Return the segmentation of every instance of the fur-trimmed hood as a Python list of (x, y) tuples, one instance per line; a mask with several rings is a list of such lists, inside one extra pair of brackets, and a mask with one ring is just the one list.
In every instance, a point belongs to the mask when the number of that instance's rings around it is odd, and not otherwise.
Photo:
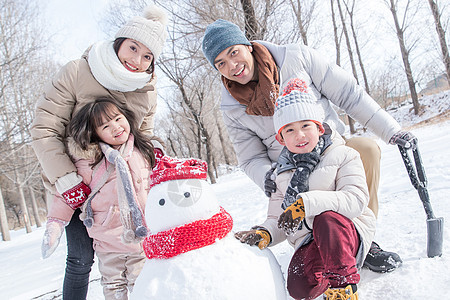
[(100, 147), (98, 143), (93, 143), (89, 144), (87, 149), (83, 150), (80, 145), (76, 143), (72, 137), (68, 137), (66, 141), (67, 148), (68, 150), (68, 154), (75, 160), (83, 159), (90, 160), (94, 160), (95, 158), (101, 151)]

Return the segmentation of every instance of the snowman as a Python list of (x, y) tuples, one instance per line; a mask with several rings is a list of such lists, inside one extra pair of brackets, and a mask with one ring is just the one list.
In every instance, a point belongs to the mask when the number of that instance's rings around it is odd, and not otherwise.
[(180, 160), (164, 156), (157, 164), (150, 180), (150, 187), (145, 210), (145, 217), (149, 232), (143, 243), (144, 251), (148, 259), (135, 283), (130, 299), (154, 299), (169, 300), (173, 299), (194, 300), (243, 300), (252, 299), (287, 300), (284, 278), (278, 263), (270, 250), (251, 247), (236, 240), (231, 232), (233, 224), (232, 217), (220, 206), (206, 178), (207, 166), (205, 162), (196, 159)]

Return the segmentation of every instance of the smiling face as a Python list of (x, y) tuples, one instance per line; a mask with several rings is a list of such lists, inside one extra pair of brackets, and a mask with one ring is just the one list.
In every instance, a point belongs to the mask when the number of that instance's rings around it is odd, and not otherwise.
[(96, 127), (96, 134), (103, 142), (112, 146), (117, 147), (125, 143), (128, 139), (130, 132), (130, 125), (126, 117), (117, 110), (117, 111), (112, 118), (104, 116), (102, 117), (103, 121), (101, 125)]
[(229, 47), (224, 50), (218, 55), (214, 61), (214, 65), (221, 74), (227, 79), (232, 80), (244, 85), (251, 81), (257, 79), (257, 74), (256, 70), (255, 60), (252, 54), (253, 49), (252, 46), (244, 45), (234, 45)]
[(290, 123), (284, 126), (280, 132), (276, 136), (277, 141), (282, 145), (287, 147), (290, 152), (298, 154), (311, 152), (317, 144), (320, 136), (324, 134), (317, 124), (309, 120), (299, 121)]
[(153, 55), (151, 51), (145, 46), (141, 43), (135, 40), (131, 39), (125, 39), (121, 45), (117, 53), (119, 59), (123, 66), (128, 70), (132, 72), (146, 72), (152, 64), (153, 60)]

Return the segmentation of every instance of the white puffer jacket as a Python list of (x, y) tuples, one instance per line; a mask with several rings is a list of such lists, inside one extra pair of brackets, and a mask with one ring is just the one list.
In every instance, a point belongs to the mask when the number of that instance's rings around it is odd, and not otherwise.
[(303, 199), (305, 207), (305, 218), (306, 226), (292, 235), (286, 236), (283, 230), (277, 227), (278, 218), (283, 211), (281, 207), (285, 193), (295, 170), (285, 171), (276, 177), (277, 190), (269, 200), (267, 219), (259, 226), (268, 230), (272, 239), (270, 246), (280, 243), (286, 239), (296, 249), (312, 238), (312, 233), (307, 227), (312, 229), (315, 216), (329, 210), (334, 211), (352, 220), (360, 236), (361, 243), (357, 257), (357, 266), (361, 267), (368, 252), (375, 233), (376, 225), (376, 217), (368, 207), (369, 197), (363, 165), (358, 152), (350, 147), (345, 146), (345, 142), (339, 135), (333, 132), (331, 137), (333, 142), (321, 156), (320, 161), (309, 177), (309, 192), (299, 193)]
[[(400, 125), (369, 96), (361, 86), (357, 85), (356, 81), (352, 75), (335, 64), (327, 62), (323, 55), (309, 47), (298, 44), (278, 45), (261, 41), (255, 41), (264, 45), (270, 52), (279, 68), (281, 92), (283, 88), (291, 78), (299, 78), (305, 81), (311, 88), (319, 103), (324, 107), (326, 115), (325, 122), (335, 129), (342, 135), (345, 128), (331, 104), (337, 105), (358, 122), (372, 131), (384, 141), (388, 142), (392, 135), (401, 129)], [(272, 162), (276, 162), (283, 147), (275, 139), (275, 131), (273, 125), (272, 117), (268, 117), (249, 115), (245, 114), (245, 106), (237, 102), (222, 85), (222, 93), (221, 108), (226, 126), (237, 155), (239, 165), (252, 180), (263, 189), (264, 177)]]

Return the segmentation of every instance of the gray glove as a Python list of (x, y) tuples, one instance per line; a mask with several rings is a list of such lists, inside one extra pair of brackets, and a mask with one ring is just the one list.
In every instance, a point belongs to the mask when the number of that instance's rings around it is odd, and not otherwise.
[(276, 170), (277, 163), (273, 163), (270, 170), (265, 173), (264, 188), (265, 194), (267, 197), (271, 197), (271, 194), (275, 192), (276, 190), (275, 173), (274, 175), (275, 168)]
[(398, 145), (407, 149), (413, 148), (414, 149), (417, 143), (417, 139), (411, 132), (405, 131), (399, 131), (390, 138), (389, 143), (390, 144), (394, 145)]

